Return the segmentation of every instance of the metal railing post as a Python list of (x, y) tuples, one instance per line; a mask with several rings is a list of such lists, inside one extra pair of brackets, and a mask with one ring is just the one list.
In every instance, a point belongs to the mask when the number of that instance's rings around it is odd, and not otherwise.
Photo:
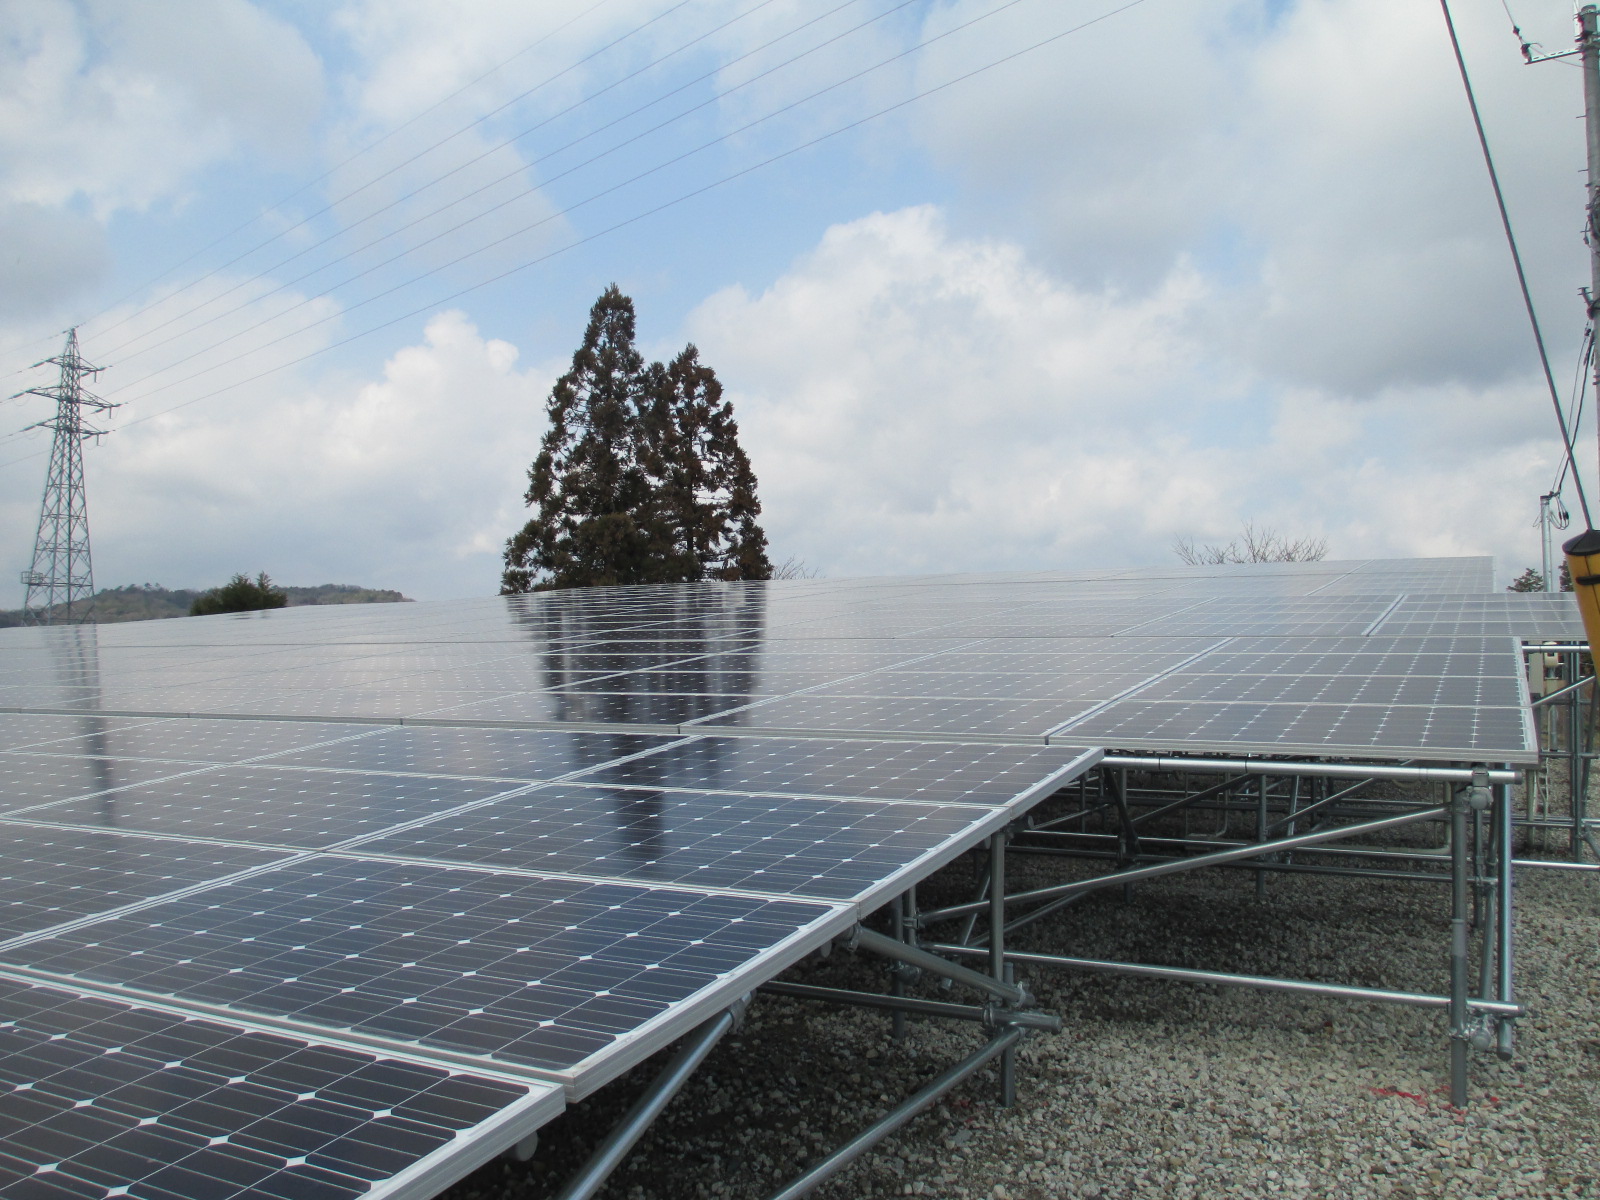
[(1457, 1108), (1465, 1107), (1467, 1099), (1469, 1045), (1468, 1040), (1469, 929), (1468, 924), (1469, 889), (1469, 866), (1467, 841), (1470, 810), (1465, 788), (1459, 788), (1452, 797), (1450, 812), (1451, 879), (1452, 883), (1451, 911), (1449, 1036), (1450, 1040), (1450, 1103)]

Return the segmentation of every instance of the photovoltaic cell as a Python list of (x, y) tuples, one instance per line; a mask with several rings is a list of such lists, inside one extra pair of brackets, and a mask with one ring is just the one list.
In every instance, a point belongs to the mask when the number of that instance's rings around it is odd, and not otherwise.
[(858, 902), (868, 899), (920, 861), (967, 833), (975, 841), (993, 822), (994, 810), (978, 807), (630, 788), (559, 785), (545, 787), (363, 844), (363, 852), (536, 871), (606, 877), (640, 883), (734, 889), (814, 899)]
[(413, 726), (382, 731), (376, 735), (278, 754), (271, 759), (273, 766), (293, 765), (350, 770), (469, 776), (524, 780), (547, 780), (666, 745), (677, 739), (670, 737), (588, 732)]
[(68, 829), (54, 829), (0, 822), (0, 938), (8, 938), (91, 915), (283, 859), (283, 855), (257, 849)]
[(637, 786), (735, 790), (1004, 807), (1032, 793), (1043, 781), (1050, 780), (1078, 762), (1083, 751), (1064, 747), (1036, 748), (967, 744), (705, 736), (675, 743), (633, 761), (605, 767), (585, 776), (586, 781)]
[(560, 1097), (547, 1085), (514, 1082), (322, 1045), (0, 978), (0, 1198), (130, 1196), (154, 1200), (342, 1200), (366, 1195), (375, 1184), (436, 1161), (463, 1158), (462, 1171), (481, 1159), (471, 1143), (499, 1132), (502, 1146), (559, 1109)]
[(519, 785), (498, 782), (253, 767), (230, 767), (32, 810), (29, 819), (67, 825), (113, 828), (282, 846), (319, 848), (509, 790)]
[(1286, 752), (1325, 754), (1341, 752), (1404, 753), (1421, 758), (1470, 759), (1485, 744), (1511, 747), (1526, 743), (1525, 710), (1517, 708), (1487, 709), (1411, 706), (1164, 702), (1135, 698), (1119, 702), (1063, 729), (1057, 737), (1080, 744), (1085, 742), (1110, 747), (1191, 747), (1223, 751), (1241, 745), (1268, 745)]
[(146, 992), (213, 1004), (556, 1071), (570, 1071), (764, 956), (775, 958), (774, 974), (850, 920), (841, 911), (816, 904), (319, 856), (37, 941), (0, 949), (0, 960), (72, 979), (130, 986)]

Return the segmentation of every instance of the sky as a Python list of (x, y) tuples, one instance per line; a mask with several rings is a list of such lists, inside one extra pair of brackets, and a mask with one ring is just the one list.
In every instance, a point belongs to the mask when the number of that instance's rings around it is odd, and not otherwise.
[[(1494, 554), (1503, 582), (1539, 558), (1537, 499), (1556, 480), (1561, 444), (1436, 0), (391, 0), (0, 0), (0, 395), (53, 383), (64, 330), (75, 325), (109, 410), (84, 452), (96, 585), (211, 586), (240, 571), (292, 584), (354, 583), (432, 600), (494, 593), (505, 539), (529, 516), (522, 500), (551, 385), (569, 364), (595, 297), (613, 281), (636, 301), (641, 350), (664, 360), (692, 341), (722, 379), (758, 477), (772, 553), (828, 577), (1174, 563), (1175, 540), (1228, 541), (1244, 523), (1326, 540), (1331, 557)], [(1572, 60), (1525, 66), (1499, 0), (1452, 1), (1561, 390), (1570, 397), (1584, 328), (1582, 76)], [(47, 462), (49, 401), (25, 395), (0, 404), (0, 607), (20, 605)], [(1569, 3), (1512, 0), (1525, 35), (1554, 51), (1572, 45)], [(1597, 431), (1587, 412), (1577, 435), (1578, 463), (1596, 493)]]

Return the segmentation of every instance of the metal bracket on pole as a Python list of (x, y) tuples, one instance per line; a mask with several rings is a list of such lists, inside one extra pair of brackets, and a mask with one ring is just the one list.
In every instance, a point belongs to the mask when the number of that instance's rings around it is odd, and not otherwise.
[(924, 950), (858, 925), (852, 932), (850, 942), (851, 946), (916, 967), (931, 974), (988, 993), (1015, 1007), (1030, 1007), (1033, 999), (1024, 988), (967, 968)]

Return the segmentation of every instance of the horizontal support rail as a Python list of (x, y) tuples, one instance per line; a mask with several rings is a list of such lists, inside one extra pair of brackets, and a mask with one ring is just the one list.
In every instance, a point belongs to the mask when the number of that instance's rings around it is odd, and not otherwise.
[[(1471, 768), (1436, 767), (1243, 759), (1234, 760), (1191, 758), (1162, 755), (1151, 756), (1106, 754), (1098, 765), (1105, 768), (1198, 773), (1237, 773), (1251, 775), (1307, 776), (1333, 778), (1378, 779), (1401, 781), (1470, 783), (1485, 773)], [(1517, 770), (1494, 769), (1486, 772), (1489, 783), (1520, 783), (1523, 775)]]
[[(1007, 903), (1039, 901), (1137, 882), (1179, 872), (1204, 868), (1404, 826), (1427, 820), (1437, 820), (1446, 809), (1430, 807), (1409, 813), (1190, 857), (1009, 895), (1005, 897)], [(920, 918), (925, 923), (988, 908), (988, 900), (926, 911)]]
[[(1025, 964), (1198, 983), (1232, 986), (1431, 1008), (1449, 1008), (1450, 997), (1430, 994), (1201, 970), (1080, 958), (1031, 952), (1005, 951), (1005, 960)], [(1527, 1016), (1527, 1010), (1516, 1004), (1468, 998), (1468, 1006), (1473, 1010), (1506, 1017)], [(943, 953), (968, 956), (987, 955), (986, 950), (954, 945), (937, 944), (934, 948)]]
[(757, 993), (807, 1000), (889, 1010), (933, 1017), (978, 1021), (993, 1027), (1017, 1026), (1059, 1032), (1063, 1026), (1060, 1017), (1050, 1013), (1001, 1009), (991, 1006), (977, 1006), (812, 985), (774, 981), (757, 987)]

